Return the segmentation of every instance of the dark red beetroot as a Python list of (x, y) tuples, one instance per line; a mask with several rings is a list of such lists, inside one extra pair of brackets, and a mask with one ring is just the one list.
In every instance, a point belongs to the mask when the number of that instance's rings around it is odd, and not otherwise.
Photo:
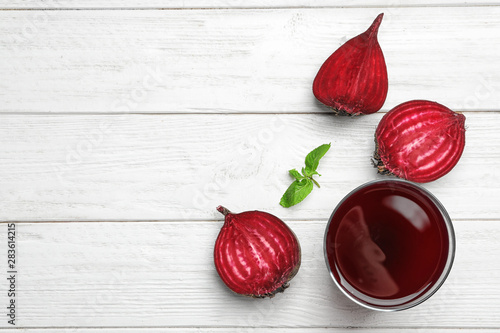
[(374, 21), (367, 31), (349, 40), (333, 53), (322, 65), (313, 82), (313, 93), (320, 102), (332, 108), (336, 114), (343, 115), (371, 114), (380, 110), (386, 99), (388, 88), (388, 80), (385, 60), (377, 38), (378, 30), (383, 17), (383, 12)]
[(282, 220), (271, 214), (259, 211), (249, 211), (235, 214), (220, 205), (217, 210), (225, 216), (225, 221), (216, 241), (214, 253), (215, 266), (219, 275), (225, 284), (233, 291), (240, 294), (257, 298), (272, 297), (278, 292), (282, 292), (288, 287), (288, 283), (296, 274), (300, 268), (301, 254), (300, 245), (294, 233)]
[(444, 106), (435, 102), (420, 100), (415, 100), (398, 105), (387, 113), (380, 122), (376, 131), (376, 151), (374, 155), (375, 163), (380, 173), (385, 174), (389, 173), (408, 180), (421, 183), (433, 181), (445, 175), (456, 165), (462, 154), (465, 144), (465, 116), (455, 112)]

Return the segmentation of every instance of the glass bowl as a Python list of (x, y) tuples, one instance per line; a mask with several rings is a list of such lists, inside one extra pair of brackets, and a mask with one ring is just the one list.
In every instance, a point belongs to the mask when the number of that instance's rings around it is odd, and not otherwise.
[(370, 181), (358, 187), (345, 196), (333, 211), (326, 228), (324, 240), (324, 251), (327, 267), (336, 285), (346, 296), (356, 303), (366, 308), (383, 311), (396, 311), (410, 308), (423, 302), (434, 294), (444, 282), (452, 267), (455, 251), (455, 236), (451, 220), (445, 209), (435, 196), (419, 185), (404, 180), (394, 179)]

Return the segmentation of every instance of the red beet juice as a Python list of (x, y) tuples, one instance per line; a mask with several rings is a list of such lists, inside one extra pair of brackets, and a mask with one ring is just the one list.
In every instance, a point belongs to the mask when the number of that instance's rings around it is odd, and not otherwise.
[(331, 217), (325, 235), (325, 253), (329, 268), (336, 283), (345, 294), (356, 302), (367, 307), (382, 310), (398, 310), (416, 305), (432, 295), (444, 281), (453, 261), (454, 247), (454, 237), (451, 222), (446, 212), (439, 202), (426, 190), (409, 182), (396, 180), (385, 180), (372, 182), (360, 187), (347, 196), (337, 207)]

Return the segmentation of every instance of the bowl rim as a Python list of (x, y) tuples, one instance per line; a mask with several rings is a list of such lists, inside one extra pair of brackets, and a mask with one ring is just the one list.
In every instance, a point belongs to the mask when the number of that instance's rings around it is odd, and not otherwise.
[[(366, 182), (358, 186), (345, 195), (342, 199), (336, 206), (329, 218), (325, 231), (323, 245), (324, 256), (329, 273), (335, 284), (342, 293), (355, 303), (365, 308), (378, 311), (389, 312), (399, 311), (409, 309), (422, 303), (431, 297), (443, 285), (449, 274), (453, 265), (456, 249), (456, 241), (454, 229), (451, 218), (442, 204), (431, 192), (419, 184), (402, 179), (392, 178), (390, 179), (379, 179)], [(339, 283), (335, 277), (328, 259), (327, 246), (327, 237), (333, 217), (341, 205), (352, 195), (360, 190), (377, 183), (390, 183), (399, 185), (404, 184), (407, 186), (413, 187), (423, 192), (436, 206), (443, 218), (446, 228), (449, 242), (448, 251), (448, 256), (446, 262), (438, 279), (427, 291), (411, 300), (398, 305), (380, 306), (363, 301), (354, 296)]]

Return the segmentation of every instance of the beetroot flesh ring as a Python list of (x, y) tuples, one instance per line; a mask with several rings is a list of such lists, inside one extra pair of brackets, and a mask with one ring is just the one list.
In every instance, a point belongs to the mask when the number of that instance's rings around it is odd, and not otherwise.
[(375, 136), (376, 148), (374, 155), (374, 162), (380, 174), (392, 174), (401, 178), (420, 183), (424, 183), (436, 180), (449, 172), (458, 162), (463, 152), (465, 145), (465, 118), (463, 114), (457, 113), (438, 103), (424, 100), (414, 100), (399, 105), (394, 108), (384, 115), (377, 128)]
[(225, 221), (216, 241), (214, 252), (214, 259), (216, 270), (223, 281), (230, 289), (236, 293), (257, 298), (273, 297), (277, 293), (282, 292), (289, 286), (289, 282), (298, 272), (301, 260), (301, 252), (298, 240), (293, 232), (285, 223), (275, 216), (261, 211), (249, 211), (235, 214), (220, 205), (217, 210), (225, 216)]
[(385, 59), (377, 38), (379, 27), (383, 17), (383, 13), (378, 15), (370, 27), (363, 33), (349, 40), (340, 47), (323, 63), (316, 76), (313, 83), (313, 93), (320, 102), (331, 108), (336, 115), (351, 115), (370, 114), (379, 111), (384, 104), (388, 90), (388, 77)]

